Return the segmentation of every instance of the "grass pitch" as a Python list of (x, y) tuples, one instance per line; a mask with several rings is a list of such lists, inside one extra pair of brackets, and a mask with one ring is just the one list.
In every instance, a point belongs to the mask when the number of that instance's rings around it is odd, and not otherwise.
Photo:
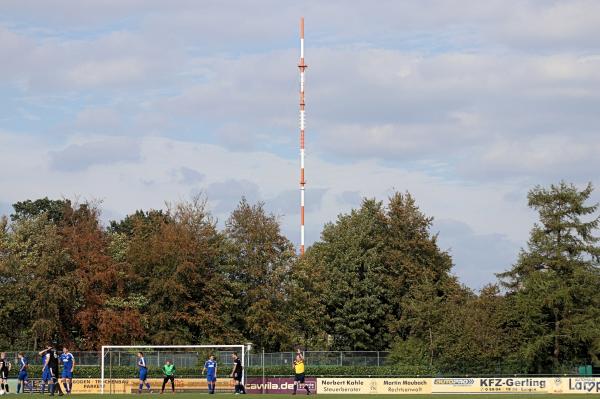
[[(391, 395), (387, 394), (383, 395), (369, 394), (321, 394), (322, 399), (389, 399), (394, 396), (406, 399), (430, 399), (433, 397), (450, 396), (454, 399), (462, 398), (471, 399), (493, 399), (494, 397), (498, 399), (532, 399), (533, 396), (536, 399), (569, 399), (580, 398), (587, 396), (580, 394), (514, 394), (497, 393), (493, 394), (437, 394)], [(197, 399), (200, 397), (208, 399), (209, 396), (221, 398), (232, 397), (245, 397), (231, 393), (218, 393), (214, 395), (209, 395), (205, 393), (178, 393), (174, 394), (170, 393), (160, 394), (154, 393), (138, 395), (145, 398), (166, 399), (173, 396), (179, 399)], [(84, 399), (130, 399), (137, 394), (75, 394), (74, 397)], [(266, 399), (289, 399), (293, 396), (290, 394), (248, 394), (247, 397), (256, 398), (263, 397)], [(295, 397), (303, 397), (307, 395), (300, 393)]]

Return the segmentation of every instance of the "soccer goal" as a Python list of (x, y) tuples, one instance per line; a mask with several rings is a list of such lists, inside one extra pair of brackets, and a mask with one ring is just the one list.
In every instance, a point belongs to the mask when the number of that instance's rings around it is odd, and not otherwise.
[(229, 377), (233, 364), (232, 354), (236, 352), (244, 368), (242, 374), (242, 381), (245, 382), (246, 352), (250, 350), (250, 346), (240, 345), (112, 345), (102, 346), (101, 358), (100, 393), (132, 393), (138, 390), (139, 377), (138, 364), (139, 360), (138, 353), (142, 353), (148, 372), (147, 378), (153, 392), (160, 391), (163, 377), (162, 368), (168, 361), (176, 366), (175, 381), (176, 392), (206, 392), (206, 380), (202, 373), (205, 362), (210, 356), (214, 356), (218, 364), (217, 391), (228, 391), (234, 388)]

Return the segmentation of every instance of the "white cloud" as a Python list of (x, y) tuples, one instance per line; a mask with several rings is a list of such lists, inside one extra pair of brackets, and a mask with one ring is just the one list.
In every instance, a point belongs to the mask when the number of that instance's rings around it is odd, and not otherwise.
[(66, 80), (79, 89), (85, 89), (89, 87), (100, 87), (103, 85), (117, 85), (126, 84), (144, 77), (145, 73), (145, 63), (141, 60), (130, 58), (124, 58), (120, 59), (103, 61), (86, 61), (74, 66), (66, 74)]
[(600, 167), (600, 161), (597, 155), (600, 151), (600, 144), (591, 137), (586, 137), (582, 140), (577, 137), (569, 137), (569, 134), (559, 135), (542, 135), (525, 140), (500, 140), (489, 147), (481, 149), (477, 158), (465, 161), (461, 166), (465, 175), (477, 178), (486, 179), (497, 177), (518, 178), (529, 180), (557, 181), (562, 178), (580, 182), (590, 181), (594, 176), (590, 172)]
[(544, 49), (561, 48), (569, 49), (587, 47), (598, 47), (598, 43), (594, 38), (600, 34), (600, 4), (592, 0), (577, 0), (552, 2), (542, 1), (529, 1), (513, 4), (511, 12), (506, 14), (504, 18), (496, 26), (496, 32), (500, 38), (505, 39), (510, 46), (530, 48), (535, 47)]
[(135, 162), (140, 160), (140, 147), (139, 142), (125, 138), (115, 137), (111, 137), (100, 140), (86, 141), (81, 143), (71, 144), (61, 150), (49, 151), (50, 168), (66, 172), (80, 172), (95, 165), (105, 165), (110, 164), (119, 165), (124, 162)]
[(514, 241), (502, 234), (477, 234), (467, 225), (456, 220), (442, 219), (435, 222), (434, 229), (439, 230), (439, 246), (444, 250), (448, 250), (453, 259), (455, 265), (453, 272), (460, 277), (461, 282), (473, 288), (482, 288), (485, 284), (497, 281), (495, 274), (510, 269), (516, 260), (522, 244)]
[(78, 129), (82, 129), (88, 132), (97, 132), (107, 134), (112, 133), (109, 131), (119, 127), (122, 121), (121, 115), (116, 109), (107, 107), (90, 107), (84, 109), (77, 114), (73, 123), (73, 126)]

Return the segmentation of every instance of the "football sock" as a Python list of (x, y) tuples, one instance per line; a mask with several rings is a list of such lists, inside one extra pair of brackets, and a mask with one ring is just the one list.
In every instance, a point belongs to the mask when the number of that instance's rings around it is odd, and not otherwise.
[(9, 393), (9, 385), (7, 384), (5, 384), (5, 392), (8, 393)]
[(150, 391), (150, 384), (148, 383), (146, 383), (146, 386), (149, 391)]
[(139, 392), (141, 392), (143, 388), (143, 383), (140, 383), (139, 386)]
[(309, 389), (308, 385), (305, 385), (305, 391), (306, 389), (307, 393), (310, 393), (310, 389)]
[(44, 394), (46, 385), (45, 383), (42, 383), (40, 389), (42, 394)]
[(293, 390), (294, 393), (298, 392), (297, 391), (297, 383), (294, 383)]
[(18, 383), (17, 386), (17, 391), (16, 389), (17, 394), (20, 393), (21, 385), (21, 383)]

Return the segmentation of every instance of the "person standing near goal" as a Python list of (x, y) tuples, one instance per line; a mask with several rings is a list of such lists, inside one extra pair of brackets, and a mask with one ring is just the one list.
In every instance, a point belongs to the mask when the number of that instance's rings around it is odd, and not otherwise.
[(48, 349), (45, 349), (38, 353), (42, 358), (42, 366), (41, 389), (41, 393), (44, 394), (46, 386), (48, 386), (48, 391), (50, 391), (50, 386), (52, 378), (50, 371), (47, 365), (49, 356)]
[(28, 375), (27, 370), (29, 366), (27, 358), (25, 356), (24, 352), (18, 352), (19, 366), (19, 370), (17, 388), (17, 394), (20, 393), (21, 386), (25, 394), (25, 386), (29, 387), (30, 393), (33, 392), (33, 388), (32, 384), (28, 379)]
[(1, 381), (0, 388), (4, 393), (9, 393), (8, 377), (11, 369), (11, 364), (7, 357), (6, 353), (2, 352), (0, 355), (0, 379)]
[(141, 394), (143, 389), (144, 383), (149, 393), (152, 393), (150, 385), (147, 381), (147, 373), (148, 371), (144, 355), (142, 352), (138, 352), (137, 355), (138, 358), (137, 365), (139, 369), (139, 386), (138, 393)]
[(204, 367), (202, 371), (202, 374), (206, 373), (207, 382), (208, 388), (208, 394), (215, 394), (215, 389), (217, 377), (217, 363), (214, 355), (210, 355), (208, 360), (205, 362)]
[(232, 379), (233, 378), (235, 386), (235, 394), (246, 394), (245, 388), (242, 382), (243, 372), (243, 367), (241, 361), (238, 356), (237, 352), (232, 353), (233, 363), (233, 367), (230, 375)]
[(67, 394), (71, 394), (73, 374), (75, 366), (75, 360), (73, 354), (69, 352), (68, 348), (65, 345), (63, 348), (63, 352), (60, 356), (60, 359), (63, 365), (62, 376), (62, 382)]
[(175, 393), (175, 381), (174, 383), (175, 374), (176, 368), (175, 370), (175, 365), (170, 362), (170, 360), (166, 360), (162, 370), (164, 376), (161, 391), (160, 393), (163, 394), (167, 382), (170, 381), (171, 383), (172, 392)]
[(296, 356), (292, 366), (295, 374), (294, 378), (294, 382), (293, 395), (296, 395), (298, 387), (303, 384), (308, 396), (311, 392), (307, 384), (305, 384), (305, 367), (304, 358), (300, 349), (298, 348), (296, 352)]
[(59, 367), (58, 356), (56, 351), (53, 345), (48, 346), (48, 354), (46, 362), (46, 365), (50, 371), (51, 377), (50, 392), (50, 396), (54, 396), (56, 390), (58, 390), (58, 395), (63, 397), (63, 393), (58, 379), (59, 377)]

